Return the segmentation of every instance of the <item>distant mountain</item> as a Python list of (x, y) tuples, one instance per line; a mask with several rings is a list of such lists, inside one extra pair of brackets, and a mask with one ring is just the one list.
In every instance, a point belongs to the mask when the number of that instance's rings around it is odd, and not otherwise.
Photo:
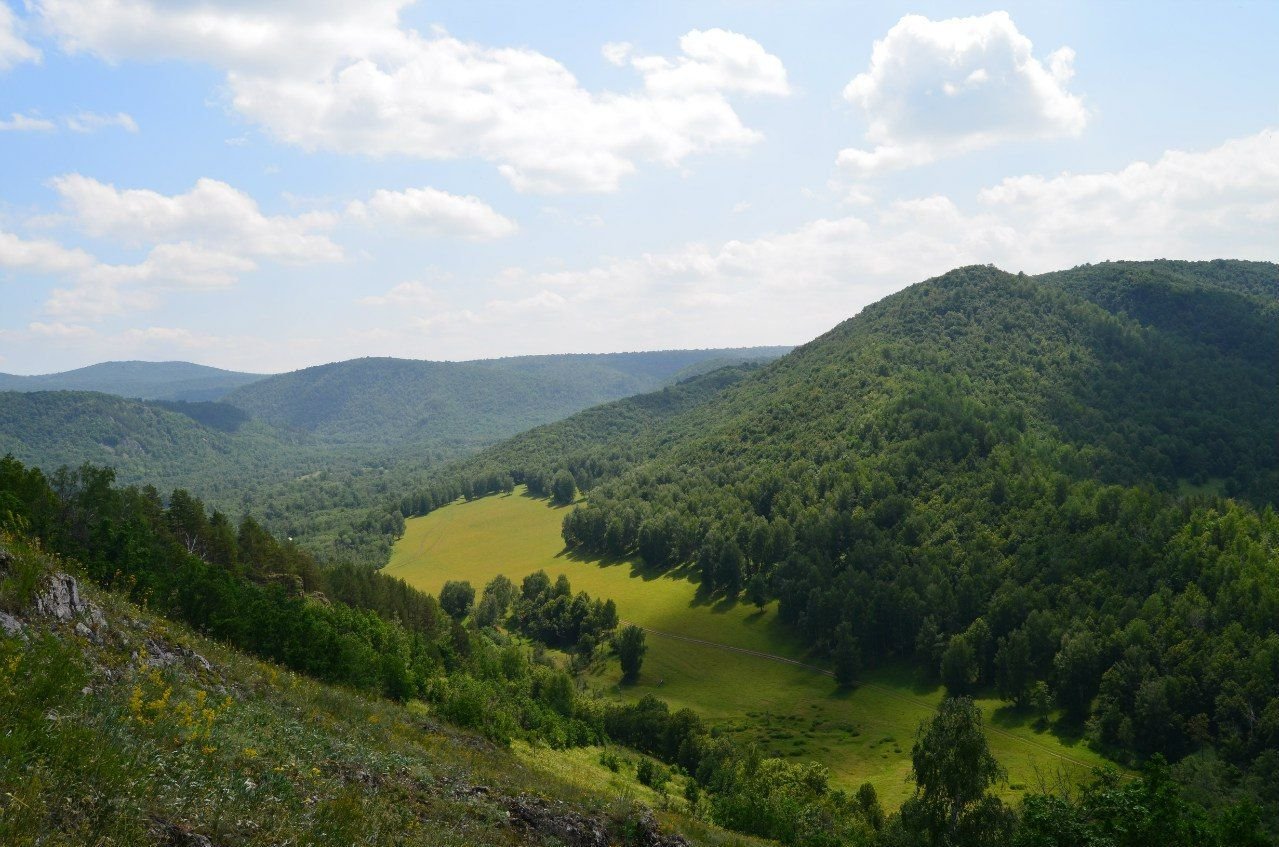
[(236, 484), (271, 476), (286, 476), (308, 453), (294, 438), (248, 418), (244, 411), (220, 402), (142, 401), (93, 392), (58, 391), (54, 392), (0, 392), (0, 455), (8, 454), (50, 472), (63, 465), (76, 466), (86, 462), (115, 468), (122, 482), (144, 481), (163, 490), (177, 486), (195, 488), (210, 496), (222, 491), (234, 501)]
[[(598, 403), (649, 390), (674, 380), (690, 368), (777, 357), (788, 348), (521, 357), (458, 363), (363, 358), (257, 380), (216, 402), (148, 401), (82, 391), (0, 391), (0, 456), (8, 453), (47, 472), (87, 462), (114, 467), (121, 482), (154, 484), (162, 493), (181, 486), (227, 511), (251, 510), (274, 531), (294, 537), (317, 553), (375, 562), (383, 560), (402, 519), (391, 502), (402, 491), (418, 488), (434, 467), (532, 427), (551, 422)], [(199, 367), (174, 362), (170, 373), (181, 375)], [(143, 363), (112, 363), (85, 369), (109, 372), (118, 365), (147, 365)]]
[(463, 448), (492, 442), (537, 425), (556, 420), (593, 405), (658, 388), (710, 361), (720, 366), (747, 361), (769, 360), (788, 352), (787, 347), (697, 350), (628, 353), (534, 356), (460, 362), (440, 362), (385, 358), (365, 358), (318, 366), (271, 377), (236, 390), (224, 400), (272, 426), (303, 431), (323, 444), (376, 446), (446, 444)]
[(0, 374), (0, 391), (90, 391), (148, 400), (195, 401), (216, 401), (235, 389), (263, 379), (265, 375), (236, 372), (184, 362), (117, 361), (101, 363), (66, 372), (32, 376)]

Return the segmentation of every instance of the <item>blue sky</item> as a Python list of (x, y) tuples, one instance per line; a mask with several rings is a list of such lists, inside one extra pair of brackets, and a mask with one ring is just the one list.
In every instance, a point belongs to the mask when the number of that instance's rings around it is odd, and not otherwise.
[(114, 358), (182, 359), (242, 370), (275, 371), (370, 354), (451, 360), (514, 354), (802, 343), (889, 292), (961, 264), (985, 262), (1029, 273), (1114, 258), (1279, 258), (1279, 3), (1035, 3), (1026, 5), (785, 3), (554, 4), (373, 1), (360, 5), (327, 0), (0, 0), (0, 371), (44, 373)]

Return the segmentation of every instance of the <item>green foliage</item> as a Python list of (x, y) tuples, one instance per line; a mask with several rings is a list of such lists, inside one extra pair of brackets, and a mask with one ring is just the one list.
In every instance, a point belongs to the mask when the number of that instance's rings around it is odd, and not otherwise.
[(555, 474), (551, 487), (551, 501), (557, 505), (568, 505), (574, 500), (576, 493), (576, 484), (571, 473), (566, 470), (560, 470)]
[(935, 717), (921, 726), (913, 749), (911, 778), (916, 784), (916, 793), (901, 809), (903, 827), (923, 843), (948, 847), (964, 847), (1006, 843), (1015, 824), (1011, 813), (989, 790), (1005, 776), (988, 748), (979, 711), (968, 698), (949, 698), (943, 701)]
[[(576, 652), (584, 657), (589, 657), (597, 645), (617, 627), (618, 617), (615, 603), (611, 600), (593, 599), (585, 591), (574, 595), (567, 575), (560, 574), (553, 586), (544, 571), (538, 571), (523, 580), (522, 589), (517, 596), (509, 580), (496, 589), (509, 597), (515, 608), (513, 620), (518, 629), (530, 637), (546, 645)], [(498, 583), (496, 578), (491, 585)]]
[(636, 771), (636, 779), (641, 784), (662, 792), (670, 779), (670, 774), (667, 769), (647, 758), (639, 760)]
[(439, 600), (441, 608), (456, 620), (461, 620), (466, 617), (474, 603), (475, 591), (468, 581), (450, 581), (445, 583), (440, 592)]
[(643, 630), (636, 625), (628, 625), (620, 630), (613, 641), (613, 647), (619, 657), (623, 673), (623, 681), (633, 681), (638, 679), (644, 655), (648, 651)]

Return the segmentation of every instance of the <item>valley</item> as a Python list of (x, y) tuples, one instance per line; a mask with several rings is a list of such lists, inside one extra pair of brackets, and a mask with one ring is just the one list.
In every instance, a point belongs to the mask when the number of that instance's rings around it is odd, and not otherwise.
[[(851, 691), (839, 691), (822, 658), (813, 656), (777, 618), (775, 601), (760, 609), (746, 601), (709, 601), (698, 595), (698, 577), (685, 569), (658, 575), (632, 560), (602, 562), (567, 553), (559, 529), (568, 507), (556, 508), (518, 488), (515, 494), (490, 496), (441, 508), (424, 517), (410, 519), (383, 572), (433, 594), (448, 580), (468, 580), (479, 590), (497, 574), (516, 581), (537, 570), (568, 575), (574, 590), (616, 601), (621, 618), (649, 630), (643, 671), (636, 684), (621, 686), (616, 658), (597, 663), (586, 677), (589, 686), (606, 697), (634, 701), (647, 694), (698, 712), (738, 741), (756, 743), (764, 754), (819, 762), (829, 768), (834, 782), (849, 791), (869, 781), (888, 808), (895, 808), (911, 793), (909, 752), (919, 723), (934, 712), (943, 695), (942, 687), (904, 666), (869, 671)], [(1107, 762), (1081, 742), (1034, 729), (1034, 717), (1018, 712), (992, 695), (977, 699), (986, 717), (989, 746), (1008, 772), (1008, 796), (1063, 778), (1074, 784)]]

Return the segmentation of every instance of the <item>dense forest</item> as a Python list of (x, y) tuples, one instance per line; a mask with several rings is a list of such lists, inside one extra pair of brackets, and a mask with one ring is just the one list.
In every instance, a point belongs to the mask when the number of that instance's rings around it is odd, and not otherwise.
[(483, 453), (401, 506), (417, 514), (449, 495), (507, 480), (535, 485), (567, 472), (590, 499), (564, 520), (565, 543), (605, 557), (636, 556), (654, 570), (695, 562), (707, 594), (780, 601), (779, 614), (822, 652), (872, 664), (908, 659), (933, 670), (954, 694), (991, 689), (1025, 707), (1053, 708), (1100, 747), (1133, 765), (1157, 756), (1191, 762), (1204, 780), (1279, 808), (1279, 563), (1273, 493), (1279, 489), (1279, 269), (1266, 263), (1108, 263), (1036, 278), (980, 267), (961, 269), (893, 295), (783, 359), (723, 385), (673, 414), (632, 420), (645, 401), (631, 400), (570, 418)]
[[(466, 586), (460, 602), (430, 597), (366, 568), (321, 569), (307, 553), (273, 538), (249, 517), (236, 524), (179, 489), (164, 502), (153, 489), (115, 487), (111, 470), (87, 466), (47, 477), (10, 458), (0, 459), (0, 539), (6, 548), (0, 576), (0, 606), (19, 612), (41, 577), (32, 545), (58, 555), (101, 585), (232, 645), (324, 681), (395, 699), (420, 698), (432, 704), (440, 717), (504, 743), (518, 737), (559, 748), (612, 741), (648, 753), (663, 764), (641, 761), (636, 778), (662, 792), (674, 773), (684, 774), (684, 801), (690, 813), (735, 831), (795, 845), (1053, 844), (1142, 845), (1157, 832), (1173, 845), (1266, 845), (1262, 814), (1249, 800), (1224, 803), (1214, 795), (1209, 806), (1183, 797), (1160, 759), (1141, 778), (1126, 782), (1104, 772), (1080, 794), (1032, 793), (1015, 809), (991, 793), (1001, 774), (985, 745), (979, 714), (965, 698), (946, 700), (936, 718), (922, 727), (911, 758), (916, 793), (897, 814), (886, 815), (869, 783), (852, 795), (832, 787), (823, 767), (760, 755), (716, 735), (694, 711), (671, 709), (651, 696), (626, 706), (584, 696), (568, 673), (506, 636), (517, 629), (544, 643), (571, 645), (579, 655), (600, 649), (617, 618), (610, 602), (573, 593), (567, 580), (534, 573), (518, 588), (502, 578), (492, 581), (473, 616), (474, 590)], [(0, 710), (28, 720), (31, 704), (60, 692), (33, 676), (28, 651), (53, 649), (44, 641), (25, 647), (5, 634), (0, 640), (8, 672), (23, 675), (0, 701)], [(26, 759), (35, 735), (2, 742), (14, 762)], [(165, 708), (135, 697), (131, 707), (137, 715)], [(617, 755), (605, 753), (604, 762), (617, 767)]]
[[(114, 468), (120, 481), (189, 490), (228, 514), (251, 514), (273, 533), (292, 538), (320, 559), (373, 565), (383, 562), (404, 523), (398, 504), (401, 494), (426, 485), (438, 467), (507, 436), (607, 400), (652, 389), (721, 364), (773, 359), (788, 348), (748, 348), (589, 355), (533, 356), (459, 363), (382, 359), (358, 359), (265, 378), (180, 363), (110, 363), (47, 377), (15, 377), (23, 392), (0, 393), (0, 451), (48, 471), (87, 462)], [(192, 395), (192, 379), (253, 383), (214, 402), (161, 399), (148, 402), (108, 395), (114, 391), (164, 399)], [(90, 389), (70, 391), (33, 390), (40, 387)]]

